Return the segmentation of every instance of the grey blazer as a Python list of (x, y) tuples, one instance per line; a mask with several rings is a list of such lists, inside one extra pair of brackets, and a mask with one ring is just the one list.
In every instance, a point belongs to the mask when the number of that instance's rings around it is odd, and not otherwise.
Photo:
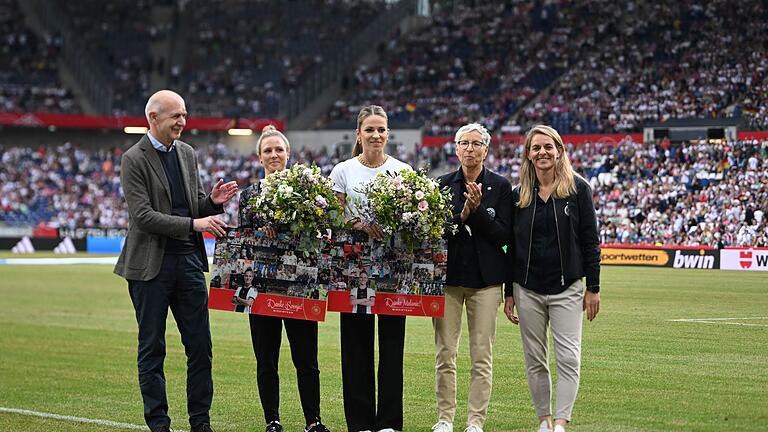
[[(189, 234), (192, 223), (190, 218), (171, 215), (171, 191), (161, 160), (146, 134), (142, 139), (125, 152), (122, 157), (120, 170), (121, 184), (129, 212), (129, 224), (128, 233), (121, 253), (114, 269), (115, 273), (129, 280), (148, 281), (157, 276), (160, 270), (166, 242), (168, 237), (183, 239)], [(208, 195), (204, 192), (198, 169), (195, 151), (189, 144), (176, 140), (176, 147), (187, 200), (193, 219), (222, 213), (224, 207), (214, 204)], [(208, 271), (207, 259), (201, 232), (194, 232), (195, 239), (201, 254), (203, 265), (203, 271)]]

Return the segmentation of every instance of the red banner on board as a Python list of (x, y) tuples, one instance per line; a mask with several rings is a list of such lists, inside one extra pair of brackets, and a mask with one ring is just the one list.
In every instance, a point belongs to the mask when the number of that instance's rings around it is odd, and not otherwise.
[(292, 297), (281, 295), (262, 293), (255, 296), (249, 310), (238, 311), (235, 298), (238, 294), (237, 289), (211, 288), (209, 296), (209, 309), (229, 311), (296, 319), (319, 321), (325, 321), (326, 308), (325, 301), (318, 299)]
[[(372, 314), (417, 316), (441, 317), (444, 315), (445, 299), (443, 295), (419, 295), (376, 292), (375, 297), (376, 299), (371, 312)], [(354, 310), (350, 300), (350, 291), (333, 290), (328, 292), (328, 310), (332, 311), (353, 313)]]

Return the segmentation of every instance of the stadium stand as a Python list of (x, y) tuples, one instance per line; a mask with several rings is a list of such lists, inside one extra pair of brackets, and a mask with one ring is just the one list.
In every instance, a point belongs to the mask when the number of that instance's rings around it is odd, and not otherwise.
[(155, 65), (149, 51), (150, 41), (167, 38), (169, 23), (164, 25), (153, 25), (151, 18), (151, 6), (149, 0), (131, 1), (103, 2), (96, 0), (84, 0), (71, 2), (61, 2), (61, 6), (71, 22), (73, 30), (79, 35), (81, 42), (99, 63), (100, 69), (108, 72), (111, 82), (113, 98), (112, 115), (143, 115), (143, 107), (150, 94), (150, 75)]
[[(682, 145), (662, 141), (648, 146), (628, 139), (619, 143), (589, 143), (570, 149), (575, 168), (592, 182), (600, 223), (601, 241), (605, 243), (726, 246), (768, 246), (768, 219), (764, 216), (768, 207), (768, 143), (753, 140), (713, 145), (705, 142)], [(5, 169), (0, 172), (0, 221), (12, 225), (33, 225), (44, 224), (56, 227), (127, 227), (127, 212), (119, 189), (119, 149), (87, 151), (66, 143), (57, 147), (36, 149), (16, 147), (0, 150), (0, 159)], [(207, 189), (218, 178), (235, 179), (243, 187), (264, 175), (255, 155), (237, 156), (225, 144), (216, 144), (199, 151), (202, 178)], [(521, 154), (521, 145), (504, 143), (494, 148), (487, 165), (516, 183)], [(316, 162), (326, 173), (345, 156), (327, 150), (312, 152), (302, 149), (295, 152), (292, 162)], [(226, 210), (226, 220), (233, 225), (237, 220), (236, 199)], [(425, 152), (408, 161), (417, 165), (424, 158), (432, 158), (436, 155)]]
[(80, 113), (81, 109), (70, 92), (64, 87), (59, 78), (57, 66), (57, 58), (61, 40), (56, 34), (48, 34), (43, 38), (39, 38), (25, 23), (24, 17), (16, 0), (0, 0), (0, 33), (3, 42), (0, 51), (0, 112), (28, 112), (32, 111), (51, 113)]
[[(353, 121), (362, 103), (382, 104), (393, 122), (422, 126), (427, 135), (450, 135), (463, 123), (476, 120), (488, 126), (496, 136), (522, 133), (534, 123), (550, 123), (563, 134), (637, 132), (645, 123), (680, 118), (742, 117), (741, 129), (768, 130), (768, 5), (764, 0), (627, 2), (624, 9), (607, 0), (529, 2), (512, 0), (496, 2), (434, 1), (432, 17), (370, 49), (378, 61), (348, 70), (342, 80), (344, 92), (324, 117), (328, 126)], [(283, 99), (387, 6), (385, 0), (296, 0), (287, 2), (228, 0), (151, 0), (102, 2), (86, 0), (59, 3), (84, 47), (111, 76), (112, 115), (143, 115), (143, 106), (152, 88), (152, 75), (167, 73), (168, 84), (183, 94), (194, 116), (244, 117), (277, 115)], [(618, 143), (594, 142), (570, 147), (576, 168), (592, 182), (601, 225), (601, 240), (606, 243), (727, 246), (768, 246), (768, 142), (756, 141), (671, 143), (666, 140), (643, 144), (626, 139)], [(69, 142), (58, 146), (17, 147), (6, 139), (0, 145), (0, 223), (12, 226), (127, 227), (127, 216), (119, 187), (120, 148), (87, 150)], [(63, 83), (57, 67), (62, 41), (59, 35), (31, 31), (18, 0), (0, 0), (0, 112), (41, 112), (79, 114), (84, 110)], [(223, 144), (211, 144), (200, 148), (201, 173), (208, 186), (215, 177), (234, 178), (243, 186), (263, 175), (255, 155), (238, 156)], [(495, 143), (487, 164), (515, 183), (522, 149), (516, 142)], [(415, 165), (447, 170), (456, 167), (451, 147), (420, 147), (414, 155), (402, 150), (398, 157)], [(334, 149), (315, 151), (294, 148), (293, 162), (316, 162), (326, 174), (343, 156)], [(180, 50), (180, 64), (158, 64), (146, 47), (163, 41)], [(173, 10), (174, 22), (158, 23), (153, 13), (159, 5)], [(235, 209), (227, 208), (228, 221), (235, 223)], [(180, 28), (189, 29), (178, 46)]]
[[(545, 48), (568, 40), (575, 34), (590, 35), (588, 28), (573, 28), (572, 24), (585, 22), (581, 14), (591, 13), (590, 8), (578, 6), (566, 11), (557, 9), (557, 2), (544, 5), (525, 2), (490, 2), (477, 4), (444, 2), (438, 4), (427, 26), (403, 35), (378, 48), (382, 62), (374, 66), (362, 65), (348, 79), (348, 90), (335, 104), (328, 115), (328, 123), (352, 119), (362, 104), (375, 103), (382, 105), (396, 122), (424, 123), (426, 132), (437, 135), (451, 133), (456, 126), (472, 119), (479, 121), (495, 130), (502, 126), (508, 117), (561, 74), (569, 52)], [(551, 16), (564, 25), (553, 28), (548, 20)]]
[[(583, 54), (537, 103), (525, 109), (520, 122), (524, 129), (538, 122), (551, 124), (563, 133), (631, 132), (640, 130), (643, 123), (678, 118), (702, 118), (738, 116), (747, 108), (750, 125), (759, 127), (765, 120), (765, 111), (761, 112), (758, 104), (768, 79), (768, 17), (764, 2), (753, 1), (733, 2), (718, 0), (703, 4), (691, 1), (640, 4), (627, 12), (632, 19), (624, 19), (621, 26), (608, 26), (597, 49)], [(736, 33), (733, 28), (744, 28)]]
[[(511, 0), (502, 2), (432, 1), (433, 13), (424, 27), (399, 34), (374, 48), (379, 62), (345, 72), (341, 80), (346, 90), (330, 109), (325, 123), (348, 122), (362, 103), (380, 102), (392, 115), (392, 121), (424, 125), (427, 134), (449, 134), (457, 125), (476, 119), (499, 133), (519, 133), (537, 122), (550, 124), (563, 133), (606, 133), (638, 131), (644, 122), (684, 117), (741, 117), (748, 129), (768, 128), (766, 101), (768, 82), (768, 8), (762, 0), (696, 2), (692, 0), (645, 3), (628, 2), (623, 9), (606, 0), (530, 2)], [(385, 6), (384, 0), (251, 2), (237, 0), (165, 2), (147, 0), (100, 3), (95, 0), (60, 3), (84, 45), (112, 77), (113, 113), (139, 115), (149, 91), (152, 71), (167, 72), (166, 84), (185, 94), (195, 115), (236, 117), (273, 116), (279, 112), (281, 101), (326, 59), (339, 50)], [(14, 0), (3, 0), (6, 64), (27, 63), (23, 73), (3, 81), (3, 106), (30, 111), (77, 112), (81, 111), (55, 74), (57, 35), (38, 40), (27, 28)], [(181, 50), (181, 64), (156, 64), (147, 49), (151, 42), (173, 38), (173, 47)], [(172, 23), (153, 19), (151, 11), (160, 2), (179, 8)], [(182, 27), (188, 30), (183, 38), (177, 34)], [(20, 69), (7, 67), (6, 76)]]
[(443, 3), (423, 29), (400, 36), (382, 49), (382, 61), (374, 66), (362, 65), (350, 79), (349, 90), (338, 100), (328, 116), (328, 123), (349, 118), (363, 103), (378, 102), (395, 115), (395, 120), (423, 123), (428, 134), (446, 134), (469, 119), (481, 121), (495, 131), (516, 134), (538, 123), (551, 124), (563, 133), (638, 132), (644, 122), (671, 118), (745, 116), (749, 127), (762, 128), (766, 123), (765, 93), (768, 62), (768, 12), (764, 1), (731, 2), (720, 0), (700, 4), (694, 1), (639, 3), (628, 2), (625, 8), (609, 7), (613, 2), (593, 0), (581, 2), (554, 1), (544, 4), (527, 2)]
[(187, 8), (191, 12), (190, 28), (194, 29), (192, 39), (187, 45), (186, 61), (179, 73), (180, 87), (197, 115), (242, 117), (255, 116), (274, 116), (278, 114), (280, 95), (295, 88), (299, 82), (365, 25), (385, 3), (381, 1), (341, 1), (301, 0), (286, 2), (257, 1), (253, 2), (192, 0)]

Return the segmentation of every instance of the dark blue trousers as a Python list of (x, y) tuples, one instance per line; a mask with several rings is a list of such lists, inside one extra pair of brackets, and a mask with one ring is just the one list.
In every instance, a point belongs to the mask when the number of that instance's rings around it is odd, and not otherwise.
[(318, 362), (318, 323), (314, 321), (257, 315), (249, 315), (252, 343), (257, 363), (257, 381), (260, 399), (266, 422), (279, 421), (279, 376), (278, 371), (279, 357), (282, 338), (282, 329), (284, 324), (290, 346), (292, 361), (295, 366), (300, 400), (307, 425), (320, 421), (320, 384)]
[[(406, 316), (340, 313), (342, 375), (344, 408), (347, 426), (349, 431), (379, 430), (389, 428), (402, 431), (403, 425), (403, 369)], [(377, 316), (378, 318), (378, 333), (379, 355), (377, 380), (375, 370), (375, 352), (374, 345)], [(378, 381), (378, 398), (376, 390), (376, 381)]]
[(147, 425), (152, 428), (170, 424), (163, 366), (166, 352), (165, 336), (167, 313), (170, 308), (179, 329), (187, 358), (187, 404), (190, 425), (194, 426), (203, 423), (210, 423), (209, 412), (213, 398), (212, 365), (212, 347), (207, 304), (208, 298), (202, 263), (197, 253), (186, 255), (165, 255), (158, 276), (148, 281), (129, 280), (129, 291), (135, 310), (138, 327), (138, 378), (144, 405), (144, 415)]

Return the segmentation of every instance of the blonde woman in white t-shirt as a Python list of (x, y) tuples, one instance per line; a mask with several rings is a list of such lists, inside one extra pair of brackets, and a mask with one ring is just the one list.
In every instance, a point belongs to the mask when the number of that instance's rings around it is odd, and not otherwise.
[[(378, 319), (379, 358), (378, 383), (376, 387), (374, 360), (375, 320), (374, 315), (347, 313), (341, 313), (340, 321), (343, 389), (345, 414), (348, 430), (352, 432), (363, 431), (377, 431), (386, 432), (401, 431), (403, 426), (403, 356), (405, 333), (405, 316), (380, 315)], [(334, 189), (344, 206), (347, 219), (353, 223), (353, 228), (361, 231), (378, 240), (383, 240), (383, 232), (377, 225), (359, 219), (358, 205), (365, 202), (365, 196), (355, 190), (379, 173), (384, 171), (397, 172), (410, 166), (386, 154), (385, 150), (389, 135), (387, 113), (379, 106), (371, 105), (362, 108), (358, 116), (356, 134), (356, 141), (351, 158), (336, 165), (330, 175), (335, 183)], [(377, 400), (376, 391), (377, 386), (379, 394)]]

